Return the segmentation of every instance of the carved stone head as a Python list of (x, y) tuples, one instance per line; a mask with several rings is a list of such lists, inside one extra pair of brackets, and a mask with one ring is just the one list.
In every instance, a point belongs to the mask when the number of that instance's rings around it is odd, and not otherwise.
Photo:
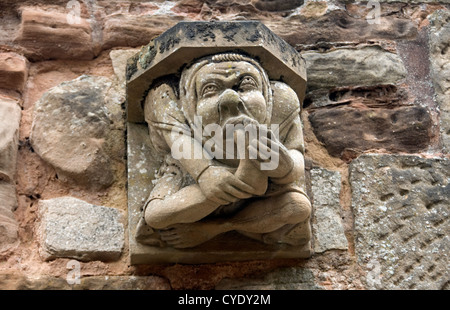
[(183, 109), (187, 118), (192, 122), (194, 115), (202, 117), (203, 125), (216, 124), (223, 126), (234, 118), (245, 115), (261, 124), (269, 123), (272, 110), (272, 93), (268, 76), (259, 63), (250, 57), (235, 53), (223, 53), (203, 58), (196, 62), (182, 73), (180, 81), (180, 97)]

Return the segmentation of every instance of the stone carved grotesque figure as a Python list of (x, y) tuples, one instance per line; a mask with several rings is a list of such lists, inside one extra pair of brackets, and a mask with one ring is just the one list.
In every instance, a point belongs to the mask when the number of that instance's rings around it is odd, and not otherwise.
[(300, 105), (297, 95), (286, 83), (275, 81), (270, 81), (266, 72), (256, 60), (242, 53), (226, 52), (200, 58), (184, 68), (179, 79), (163, 78), (154, 82), (145, 99), (144, 112), (153, 145), (166, 158), (160, 168), (151, 193), (143, 208), (141, 221), (138, 225), (136, 239), (143, 244), (181, 249), (199, 246), (219, 235), (233, 231), (264, 244), (306, 245), (310, 240), (310, 223), (311, 205), (304, 191), (304, 152), (302, 128), (299, 115)]

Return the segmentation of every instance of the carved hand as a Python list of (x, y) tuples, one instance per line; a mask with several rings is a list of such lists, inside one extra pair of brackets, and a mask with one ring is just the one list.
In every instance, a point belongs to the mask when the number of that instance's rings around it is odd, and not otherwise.
[(229, 204), (238, 200), (252, 197), (255, 193), (253, 188), (241, 180), (226, 168), (221, 166), (210, 166), (199, 176), (198, 183), (200, 188), (207, 199), (213, 202), (223, 205)]
[[(268, 136), (260, 136), (259, 139), (253, 139), (248, 147), (250, 153), (257, 154), (257, 159), (252, 160), (255, 165), (267, 176), (273, 178), (283, 178), (289, 174), (294, 168), (294, 162), (289, 150), (281, 143), (273, 132), (269, 130), (268, 132)], [(263, 169), (262, 163), (266, 165), (266, 169)]]

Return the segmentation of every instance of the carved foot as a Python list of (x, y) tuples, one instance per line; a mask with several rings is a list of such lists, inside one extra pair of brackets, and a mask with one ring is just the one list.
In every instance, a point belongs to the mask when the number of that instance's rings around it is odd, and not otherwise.
[(213, 238), (222, 232), (217, 225), (212, 224), (208, 223), (196, 222), (197, 223), (182, 224), (178, 224), (174, 225), (169, 228), (160, 231), (161, 240), (167, 243), (167, 245), (171, 246), (175, 248), (187, 248), (194, 247), (203, 243)]

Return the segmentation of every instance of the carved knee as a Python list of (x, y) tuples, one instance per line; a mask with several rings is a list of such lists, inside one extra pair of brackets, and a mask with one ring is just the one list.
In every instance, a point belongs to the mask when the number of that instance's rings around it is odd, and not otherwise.
[(308, 198), (303, 194), (296, 192), (291, 192), (284, 195), (286, 195), (283, 201), (288, 201), (284, 207), (288, 211), (289, 215), (289, 223), (292, 224), (303, 222), (309, 218), (311, 214), (312, 210), (311, 204)]
[(159, 210), (161, 205), (162, 201), (161, 199), (155, 199), (151, 201), (150, 201), (147, 206), (145, 210), (144, 216), (146, 224), (149, 226), (155, 229), (161, 229), (166, 227), (166, 225), (162, 219), (161, 216), (159, 216), (157, 212), (153, 212), (153, 210)]

